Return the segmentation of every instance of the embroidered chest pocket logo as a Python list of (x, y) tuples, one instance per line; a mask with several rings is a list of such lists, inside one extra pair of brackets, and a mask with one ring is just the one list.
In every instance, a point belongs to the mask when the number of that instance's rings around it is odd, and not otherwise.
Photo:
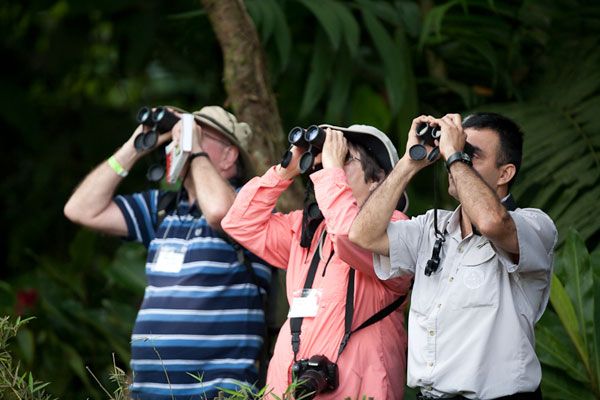
[(496, 254), (489, 241), (485, 240), (478, 244), (473, 244), (464, 255), (461, 261), (459, 269), (455, 295), (453, 298), (453, 302), (457, 308), (467, 308), (488, 307), (498, 305), (498, 296), (499, 274), (497, 262), (495, 260)]

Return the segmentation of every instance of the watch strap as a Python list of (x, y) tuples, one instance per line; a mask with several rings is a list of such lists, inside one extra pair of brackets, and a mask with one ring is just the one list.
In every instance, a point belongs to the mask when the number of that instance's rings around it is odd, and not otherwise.
[(446, 161), (446, 167), (449, 171), (452, 164), (458, 161), (462, 162), (470, 166), (472, 166), (472, 162), (470, 156), (466, 153), (463, 151), (458, 151), (451, 155)]

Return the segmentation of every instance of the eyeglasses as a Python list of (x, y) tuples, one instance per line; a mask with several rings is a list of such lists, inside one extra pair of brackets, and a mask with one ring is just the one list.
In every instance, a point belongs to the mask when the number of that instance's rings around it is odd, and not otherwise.
[(349, 152), (346, 156), (344, 163), (344, 165), (348, 165), (350, 163), (355, 160), (360, 161), (361, 161), (361, 159), (352, 155)]

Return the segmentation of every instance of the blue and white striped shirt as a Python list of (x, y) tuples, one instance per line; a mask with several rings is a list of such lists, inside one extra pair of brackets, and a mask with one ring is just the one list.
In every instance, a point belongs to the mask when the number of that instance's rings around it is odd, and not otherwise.
[[(130, 388), (133, 399), (211, 399), (218, 395), (219, 388), (238, 389), (238, 381), (252, 384), (257, 381), (256, 361), (261, 349), (265, 327), (265, 317), (255, 280), (263, 296), (270, 285), (271, 272), (266, 263), (250, 253), (244, 252), (253, 266), (255, 281), (244, 264), (239, 261), (237, 252), (219, 233), (210, 227), (195, 205), (190, 207), (186, 201), (180, 202), (176, 211), (165, 217), (158, 227), (157, 203), (161, 194), (157, 189), (126, 196), (116, 196), (115, 200), (126, 220), (130, 239), (143, 243), (148, 249), (146, 268), (147, 286), (132, 334), (132, 360), (133, 382)], [(163, 261), (156, 263), (161, 252), (170, 251), (182, 258), (182, 263), (174, 262), (172, 266)]]

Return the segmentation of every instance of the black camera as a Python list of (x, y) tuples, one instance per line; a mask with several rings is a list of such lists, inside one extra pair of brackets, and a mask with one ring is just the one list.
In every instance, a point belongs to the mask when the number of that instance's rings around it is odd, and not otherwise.
[[(416, 130), (416, 134), (420, 141), (420, 143), (412, 146), (409, 150), (409, 155), (412, 159), (417, 161), (423, 159), (427, 156), (429, 161), (433, 161), (439, 154), (439, 149), (435, 144), (435, 140), (439, 140), (441, 136), (441, 131), (439, 127), (422, 122), (417, 125)], [(466, 141), (464, 148), (465, 153), (472, 157), (475, 149)], [(433, 149), (429, 155), (427, 155), (426, 145), (433, 147)]]
[[(305, 173), (307, 171), (313, 166), (315, 157), (321, 152), (325, 139), (326, 134), (323, 128), (322, 128), (317, 125), (312, 125), (305, 129), (297, 126), (291, 129), (288, 135), (288, 142), (292, 145), (305, 150), (299, 161), (299, 168), (301, 173)], [(290, 149), (284, 155), (281, 162), (281, 166), (285, 168), (291, 163), (292, 154)]]
[(138, 152), (139, 152), (153, 148), (157, 143), (159, 134), (170, 131), (180, 118), (163, 106), (155, 108), (154, 110), (148, 107), (143, 107), (139, 110), (136, 118), (138, 123), (150, 128), (148, 131), (140, 133), (134, 140), (134, 146)]
[(300, 398), (309, 400), (314, 398), (317, 394), (334, 391), (339, 385), (339, 381), (338, 366), (323, 355), (316, 355), (309, 358), (295, 361), (292, 367), (293, 378), (298, 382), (294, 392), (294, 398), (298, 399)]

